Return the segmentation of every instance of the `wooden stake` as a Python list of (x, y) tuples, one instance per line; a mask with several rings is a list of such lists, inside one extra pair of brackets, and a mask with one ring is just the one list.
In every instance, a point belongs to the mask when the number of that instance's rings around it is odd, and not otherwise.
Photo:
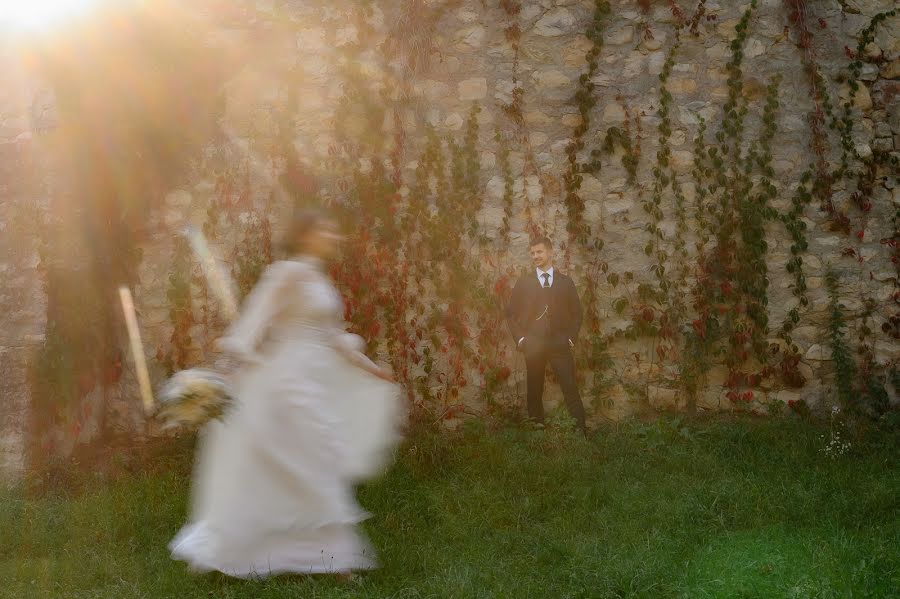
[(129, 288), (121, 285), (119, 292), (130, 342), (132, 355), (145, 413), (149, 414), (154, 411), (155, 402), (152, 393), (149, 375), (137, 321), (132, 295)]

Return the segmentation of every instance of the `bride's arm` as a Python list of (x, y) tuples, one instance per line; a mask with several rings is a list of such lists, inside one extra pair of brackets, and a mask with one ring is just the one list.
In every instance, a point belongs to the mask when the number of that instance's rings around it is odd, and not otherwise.
[(394, 380), (390, 372), (376, 364), (363, 353), (365, 342), (360, 336), (342, 330), (338, 330), (332, 338), (332, 345), (354, 365), (378, 377), (394, 383)]
[(257, 362), (261, 359), (257, 352), (258, 347), (273, 319), (283, 307), (284, 294), (297, 277), (302, 276), (302, 266), (292, 262), (279, 262), (271, 265), (265, 271), (257, 284), (245, 300), (239, 317), (217, 342), (219, 348), (246, 362)]

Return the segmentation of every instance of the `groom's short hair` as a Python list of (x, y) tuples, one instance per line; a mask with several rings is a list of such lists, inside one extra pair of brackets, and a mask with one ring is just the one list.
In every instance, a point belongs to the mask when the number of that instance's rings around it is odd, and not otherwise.
[(547, 250), (552, 250), (553, 248), (552, 243), (548, 237), (544, 236), (539, 236), (532, 238), (529, 247), (533, 247), (539, 245), (544, 245)]

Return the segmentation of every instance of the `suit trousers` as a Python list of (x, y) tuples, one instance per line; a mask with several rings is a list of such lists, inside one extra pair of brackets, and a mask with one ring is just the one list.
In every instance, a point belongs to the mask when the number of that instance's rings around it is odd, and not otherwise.
[(527, 337), (523, 343), (523, 351), (525, 356), (527, 379), (527, 407), (529, 417), (537, 422), (544, 422), (543, 394), (546, 366), (548, 361), (559, 382), (566, 406), (570, 414), (575, 420), (579, 429), (585, 430), (585, 412), (577, 385), (574, 359), (567, 341), (559, 343), (530, 343)]

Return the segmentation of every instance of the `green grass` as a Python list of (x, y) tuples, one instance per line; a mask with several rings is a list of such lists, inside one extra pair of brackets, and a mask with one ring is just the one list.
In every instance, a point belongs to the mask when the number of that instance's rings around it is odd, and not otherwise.
[(360, 501), (375, 514), (365, 526), (382, 559), (382, 569), (343, 583), (328, 577), (278, 578), (266, 581), (234, 581), (218, 575), (191, 576), (183, 565), (170, 560), (165, 546), (184, 520), (189, 475), (187, 451), (157, 459), (147, 471), (110, 482), (86, 480), (78, 493), (53, 492), (36, 498), (15, 492), (0, 497), (0, 598), (193, 598), (456, 597), (890, 597), (900, 589), (900, 442), (894, 434), (870, 432), (853, 438), (850, 454), (833, 459), (824, 456), (820, 430), (809, 424), (785, 421), (684, 423), (665, 419), (651, 425), (633, 424), (605, 431), (589, 441), (560, 431), (487, 430), (477, 425), (452, 436), (425, 435), (407, 441), (387, 477), (360, 490)]

